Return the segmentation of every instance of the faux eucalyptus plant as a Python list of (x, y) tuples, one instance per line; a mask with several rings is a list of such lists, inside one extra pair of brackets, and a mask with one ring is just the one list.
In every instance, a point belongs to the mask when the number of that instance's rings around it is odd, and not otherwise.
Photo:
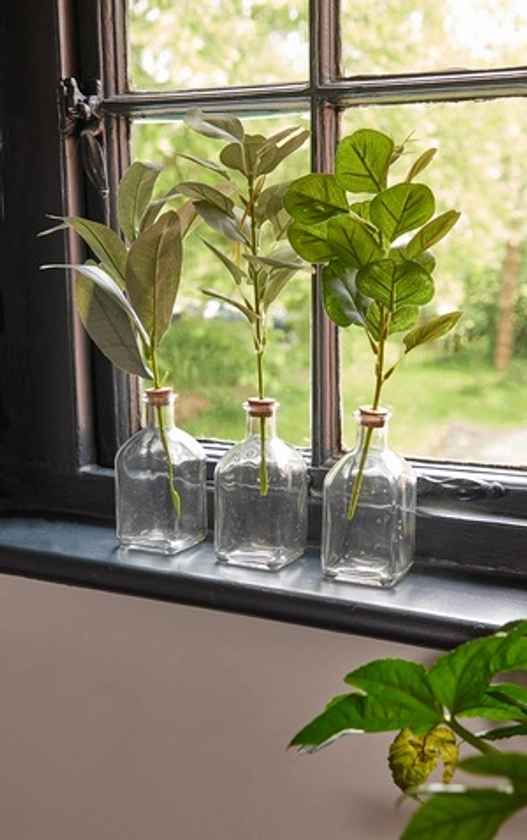
[[(527, 670), (527, 620), (506, 625), (488, 637), (476, 638), (439, 657), (431, 667), (405, 659), (380, 659), (366, 664), (346, 676), (345, 681), (354, 691), (335, 697), (322, 713), (304, 727), (290, 742), (302, 751), (312, 752), (330, 744), (342, 735), (399, 731), (389, 750), (389, 762), (394, 782), (403, 792), (420, 803), (399, 840), (492, 840), (508, 818), (527, 806), (527, 752), (523, 751), (500, 751), (495, 742), (513, 737), (524, 738), (527, 734), (527, 688), (523, 677)], [(500, 778), (507, 781), (495, 787), (449, 784), (458, 769), (474, 776)], [(491, 727), (475, 734), (461, 719), (491, 721)], [(439, 764), (443, 766), (442, 783), (426, 783)], [(460, 760), (459, 752), (464, 744), (477, 752)]]
[[(182, 240), (192, 216), (187, 205), (178, 212), (165, 208), (170, 194), (154, 199), (154, 190), (162, 167), (135, 161), (124, 174), (118, 188), (116, 204), (118, 224), (122, 235), (103, 223), (80, 217), (68, 216), (61, 218), (59, 224), (43, 233), (49, 233), (70, 228), (84, 240), (94, 257), (81, 264), (45, 266), (41, 268), (60, 268), (73, 270), (75, 304), (83, 324), (93, 341), (115, 366), (126, 372), (152, 382), (155, 389), (161, 387), (163, 378), (158, 364), (158, 348), (171, 323), (180, 282), (182, 259)], [(172, 464), (168, 457), (170, 486), (175, 508), (179, 512), (180, 499), (173, 483)], [(160, 431), (165, 451), (169, 451), (161, 422)]]
[[(353, 326), (363, 329), (374, 358), (374, 380), (371, 407), (377, 409), (380, 404), (383, 387), (405, 356), (416, 348), (442, 337), (454, 327), (461, 313), (456, 311), (428, 318), (422, 309), (431, 303), (435, 292), (433, 274), (435, 261), (429, 250), (448, 234), (461, 215), (457, 210), (449, 210), (435, 216), (435, 198), (432, 189), (416, 180), (433, 159), (435, 148), (422, 153), (397, 182), (392, 179), (392, 167), (405, 153), (405, 144), (397, 146), (389, 136), (373, 129), (361, 129), (342, 139), (337, 148), (334, 174), (308, 174), (294, 181), (284, 195), (284, 204), (293, 219), (288, 231), (289, 241), (298, 255), (309, 262), (322, 265), (322, 291), (325, 310), (330, 319), (341, 328)], [(348, 518), (353, 518), (360, 492), (361, 478), (372, 432), (368, 429), (363, 456), (350, 498)], [(388, 339), (397, 334), (402, 340), (402, 352), (395, 363), (388, 363), (386, 349)]]
[[(304, 264), (287, 241), (287, 228), (291, 220), (282, 203), (288, 182), (267, 184), (267, 179), (285, 159), (302, 146), (309, 135), (308, 131), (296, 126), (287, 128), (269, 137), (247, 133), (241, 120), (231, 115), (206, 115), (197, 108), (186, 113), (185, 122), (190, 128), (203, 136), (224, 142), (217, 162), (180, 155), (208, 172), (209, 180), (201, 181), (193, 180), (179, 183), (175, 190), (192, 202), (195, 210), (207, 225), (226, 239), (228, 247), (223, 250), (204, 238), (206, 245), (228, 271), (233, 282), (233, 295), (224, 295), (213, 289), (202, 290), (206, 295), (234, 308), (244, 316), (251, 330), (256, 363), (257, 397), (262, 399), (266, 396), (264, 360), (268, 341), (268, 324), (269, 310), (289, 281)], [(260, 493), (266, 496), (268, 483), (265, 456), (265, 421), (261, 419), (261, 440)], [(217, 179), (213, 186), (210, 182), (210, 173)]]

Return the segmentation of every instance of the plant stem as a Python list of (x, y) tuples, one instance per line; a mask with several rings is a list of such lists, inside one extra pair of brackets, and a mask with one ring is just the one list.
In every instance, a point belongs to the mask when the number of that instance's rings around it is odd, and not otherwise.
[(476, 735), (468, 730), (458, 722), (456, 718), (453, 717), (445, 721), (445, 722), (459, 738), (469, 744), (475, 749), (485, 755), (495, 755), (500, 754), (500, 750), (492, 745), (487, 743)]
[[(179, 520), (181, 509), (181, 500), (180, 495), (175, 486), (174, 481), (174, 467), (171, 456), (164, 420), (163, 407), (158, 405), (156, 409), (160, 438), (167, 461), (169, 489), (176, 516), (176, 520)], [(154, 387), (158, 390), (161, 386), (157, 358), (155, 350), (151, 353), (152, 363)]]

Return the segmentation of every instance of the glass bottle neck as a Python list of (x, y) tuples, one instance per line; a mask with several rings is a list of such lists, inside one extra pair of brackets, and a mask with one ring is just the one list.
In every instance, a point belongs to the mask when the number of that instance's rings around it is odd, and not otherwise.
[(265, 428), (265, 435), (267, 439), (276, 436), (276, 412), (279, 407), (279, 403), (272, 399), (263, 399), (251, 398), (243, 404), (246, 411), (246, 434), (247, 438), (261, 436), (262, 426)]
[(177, 396), (170, 387), (165, 387), (161, 388), (148, 388), (143, 396), (143, 400), (145, 407), (145, 420), (146, 426), (167, 429), (174, 426), (174, 408)]
[(362, 405), (355, 413), (354, 416), (357, 422), (357, 448), (362, 448), (368, 439), (369, 447), (379, 449), (386, 449), (388, 444), (388, 426), (391, 415), (390, 411), (384, 408), (373, 409)]

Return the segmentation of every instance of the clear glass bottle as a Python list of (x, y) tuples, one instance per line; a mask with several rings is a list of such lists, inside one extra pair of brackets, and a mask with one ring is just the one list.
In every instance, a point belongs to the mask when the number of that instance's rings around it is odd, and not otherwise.
[[(219, 560), (234, 565), (271, 570), (278, 570), (303, 554), (307, 539), (307, 469), (302, 455), (276, 435), (276, 412), (279, 404), (271, 399), (250, 398), (244, 405), (247, 415), (247, 431), (245, 440), (233, 446), (220, 460), (215, 471), (215, 550)], [(262, 432), (266, 471), (262, 473)]]
[[(387, 587), (394, 585), (410, 568), (413, 562), (415, 543), (416, 476), (410, 464), (402, 457), (388, 448), (387, 435), (390, 412), (382, 408), (376, 410), (362, 406), (355, 414), (358, 425), (357, 446), (334, 465), (326, 477), (323, 490), (322, 561), (324, 575), (333, 579), (368, 585)], [(351, 510), (352, 489), (356, 482), (360, 463), (365, 458), (362, 480), (358, 485), (357, 505), (353, 514)], [(363, 455), (369, 440), (368, 452)]]
[(115, 459), (117, 535), (122, 548), (139, 549), (166, 554), (175, 554), (205, 539), (207, 527), (206, 502), (206, 458), (204, 450), (194, 438), (177, 427), (174, 422), (174, 407), (176, 396), (170, 387), (147, 389), (143, 398), (146, 409), (146, 426), (129, 439), (119, 450)]

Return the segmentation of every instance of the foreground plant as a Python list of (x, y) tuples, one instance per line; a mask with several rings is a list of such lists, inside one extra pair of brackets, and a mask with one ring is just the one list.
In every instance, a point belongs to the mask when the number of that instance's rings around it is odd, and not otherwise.
[[(119, 369), (152, 382), (155, 389), (161, 388), (163, 380), (158, 361), (158, 349), (171, 323), (180, 282), (182, 259), (182, 240), (190, 218), (186, 210), (178, 212), (166, 208), (169, 195), (154, 200), (154, 187), (163, 168), (135, 161), (124, 174), (117, 192), (117, 218), (122, 237), (109, 226), (86, 218), (71, 216), (60, 218), (60, 223), (41, 235), (70, 228), (84, 240), (94, 257), (81, 264), (49, 265), (41, 267), (74, 270), (74, 300), (81, 320), (90, 337), (106, 357)], [(178, 517), (180, 510), (180, 497), (174, 485), (173, 467), (169, 454), (160, 406), (158, 412), (160, 433), (168, 464), (171, 495)]]
[[(527, 671), (527, 621), (518, 621), (505, 626), (488, 637), (472, 640), (443, 655), (430, 667), (404, 659), (382, 659), (371, 662), (346, 675), (345, 682), (356, 690), (334, 698), (322, 713), (308, 724), (292, 740), (290, 745), (311, 752), (328, 745), (341, 736), (353, 733), (400, 731), (390, 747), (389, 762), (395, 784), (407, 795), (422, 803), (411, 819), (400, 840), (490, 840), (509, 817), (527, 806), (527, 755), (522, 752), (501, 752), (495, 745), (498, 740), (527, 735), (527, 688), (522, 686), (518, 674)], [(507, 783), (494, 788), (449, 784), (458, 769), (477, 776), (502, 777)], [(498, 725), (477, 734), (466, 727), (462, 719), (484, 719)], [(426, 784), (431, 774), (439, 764), (443, 765), (443, 784)], [(464, 744), (478, 753), (459, 761), (459, 747)], [(508, 675), (505, 682), (495, 682), (498, 675)], [(512, 681), (511, 672), (516, 672), (517, 681)]]
[[(375, 411), (380, 407), (383, 388), (403, 359), (416, 348), (442, 337), (454, 327), (461, 313), (454, 311), (430, 318), (424, 317), (421, 310), (432, 302), (435, 291), (433, 276), (435, 261), (429, 250), (448, 234), (459, 218), (459, 212), (451, 209), (435, 217), (435, 197), (430, 187), (415, 180), (434, 158), (435, 150), (431, 148), (419, 156), (400, 181), (390, 182), (391, 168), (405, 152), (405, 144), (397, 146), (389, 136), (371, 129), (360, 129), (342, 140), (337, 149), (334, 174), (309, 174), (294, 181), (285, 194), (284, 205), (294, 220), (288, 230), (289, 241), (298, 255), (309, 262), (323, 265), (322, 278), (323, 302), (327, 315), (339, 327), (357, 326), (363, 330), (374, 357), (374, 382), (371, 406)], [(359, 498), (363, 473), (372, 433), (369, 428), (348, 508), (348, 520), (353, 518)], [(402, 352), (395, 363), (387, 363), (387, 340), (396, 334), (402, 337)]]
[[(214, 290), (204, 289), (206, 295), (234, 308), (244, 316), (251, 329), (256, 362), (257, 395), (260, 400), (266, 398), (264, 361), (268, 340), (268, 320), (270, 308), (295, 273), (305, 265), (287, 242), (286, 235), (290, 218), (284, 209), (283, 199), (288, 183), (267, 185), (267, 178), (283, 161), (304, 144), (309, 135), (308, 131), (296, 126), (285, 129), (270, 137), (246, 133), (242, 122), (234, 116), (224, 115), (207, 116), (197, 108), (186, 113), (185, 121), (192, 130), (206, 137), (222, 141), (224, 145), (219, 155), (219, 163), (180, 155), (218, 177), (217, 185), (193, 180), (178, 184), (175, 190), (190, 200), (195, 210), (208, 226), (225, 237), (229, 245), (228, 250), (221, 250), (209, 241), (203, 240), (230, 274), (234, 283), (233, 296), (224, 295)], [(265, 456), (265, 422), (263, 417), (260, 426), (261, 443), (260, 492), (266, 496), (268, 489), (268, 479)]]

